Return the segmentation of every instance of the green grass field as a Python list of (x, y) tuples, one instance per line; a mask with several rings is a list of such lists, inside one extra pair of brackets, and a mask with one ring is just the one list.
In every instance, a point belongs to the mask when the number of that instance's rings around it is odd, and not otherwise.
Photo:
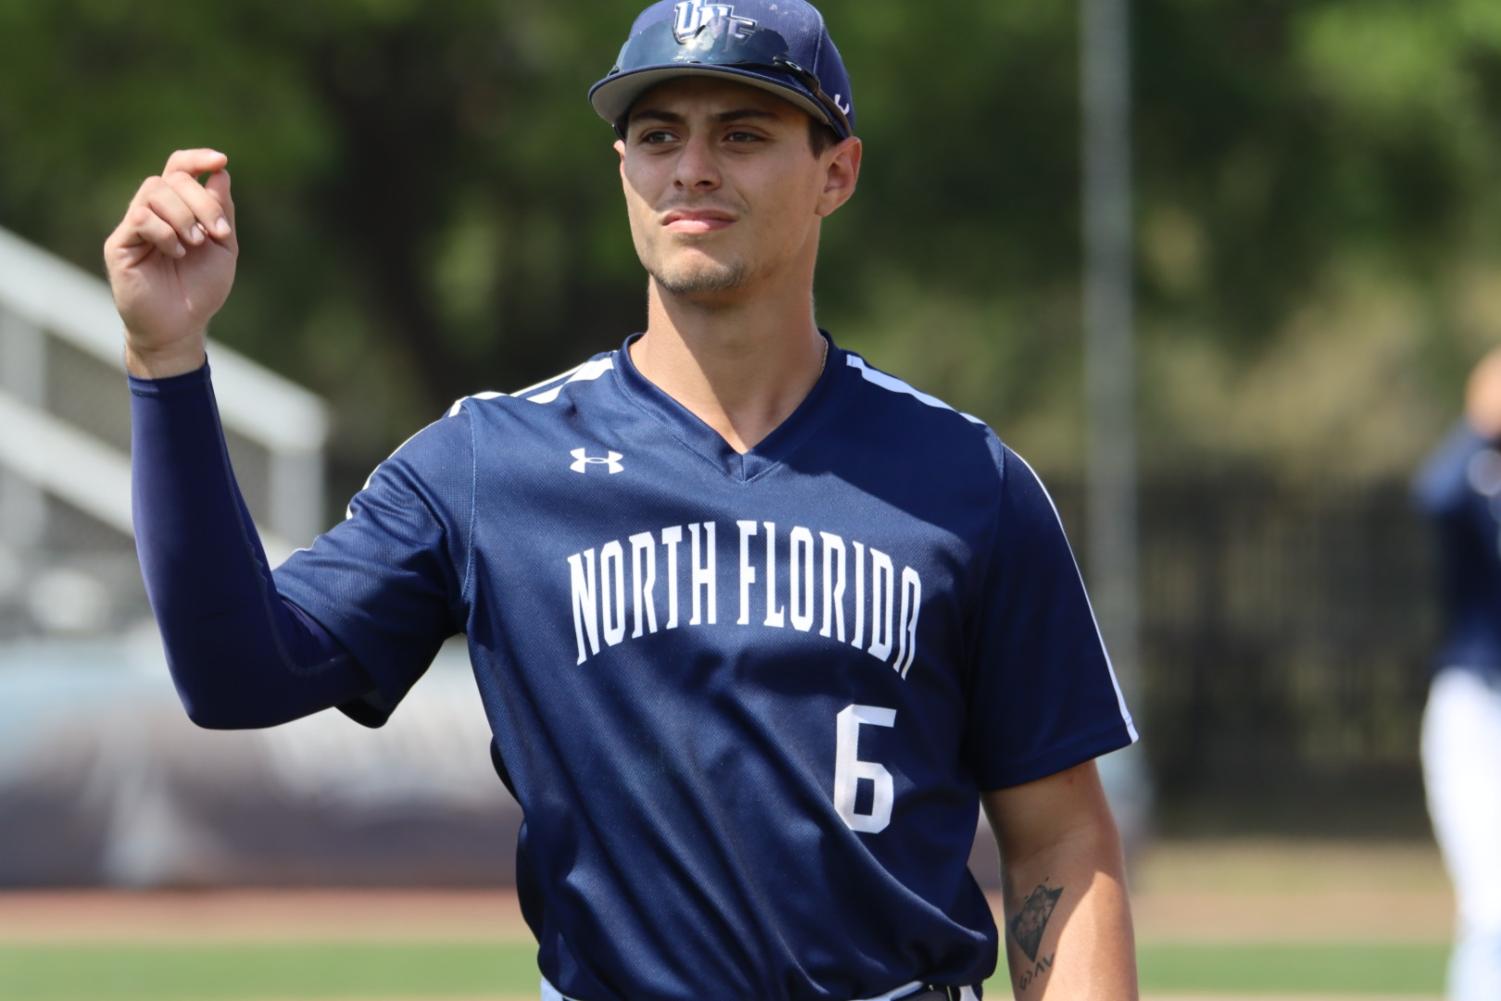
[[(338, 943), (196, 945), (192, 946), (56, 944), (0, 947), (0, 999), (15, 1001), (289, 1001), (293, 999), (351, 999), (535, 997), (538, 981), (531, 944), (431, 943)], [(1447, 951), (1438, 944), (1148, 944), (1139, 951), (1144, 994), (1247, 995), (1438, 995)], [(988, 996), (1005, 996), (1000, 984)]]

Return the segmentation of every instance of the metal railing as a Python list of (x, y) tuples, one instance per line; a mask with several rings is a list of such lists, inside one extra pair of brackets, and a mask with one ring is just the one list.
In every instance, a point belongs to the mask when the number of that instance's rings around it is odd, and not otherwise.
[[(60, 500), (115, 531), (131, 534), (129, 457), (119, 440), (59, 415), (58, 400), (48, 400), (50, 344), (60, 343), (123, 374), (120, 322), (105, 281), (0, 228), (0, 428), (0, 508), (0, 540), (19, 552), (34, 548), (49, 517), (49, 498)], [(329, 411), (321, 399), (222, 345), (210, 343), (215, 390), (225, 430), (266, 452), (264, 502), (257, 513), (269, 558), (276, 563), (324, 527), (324, 448), (329, 432)]]

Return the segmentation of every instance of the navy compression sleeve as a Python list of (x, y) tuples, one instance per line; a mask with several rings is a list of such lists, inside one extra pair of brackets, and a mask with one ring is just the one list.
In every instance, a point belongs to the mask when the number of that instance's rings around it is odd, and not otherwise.
[(234, 479), (206, 364), (196, 372), (160, 380), (130, 379), (132, 427), (132, 489), (137, 548), (147, 592), (161, 632), (172, 677), (190, 719), (202, 726), (216, 728), (265, 727), (360, 698), (373, 684), (338, 642), (312, 618), (277, 593), (264, 551)]

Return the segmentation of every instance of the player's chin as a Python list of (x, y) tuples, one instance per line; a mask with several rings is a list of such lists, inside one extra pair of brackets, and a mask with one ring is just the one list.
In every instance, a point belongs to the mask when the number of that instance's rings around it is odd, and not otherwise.
[(735, 290), (744, 284), (747, 269), (741, 261), (719, 259), (705, 255), (678, 255), (676, 259), (665, 263), (659, 268), (651, 270), (660, 287), (673, 294), (687, 297), (716, 294)]

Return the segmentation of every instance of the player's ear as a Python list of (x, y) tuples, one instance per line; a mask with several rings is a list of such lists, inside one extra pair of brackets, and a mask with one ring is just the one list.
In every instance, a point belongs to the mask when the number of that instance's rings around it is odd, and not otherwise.
[(622, 170), (625, 156), (625, 144), (622, 139), (618, 139), (613, 143), (613, 147), (620, 158)]
[(858, 182), (863, 150), (861, 139), (852, 136), (843, 140), (824, 154), (824, 187), (820, 195), (816, 210), (819, 216), (827, 217), (844, 204), (854, 193)]

